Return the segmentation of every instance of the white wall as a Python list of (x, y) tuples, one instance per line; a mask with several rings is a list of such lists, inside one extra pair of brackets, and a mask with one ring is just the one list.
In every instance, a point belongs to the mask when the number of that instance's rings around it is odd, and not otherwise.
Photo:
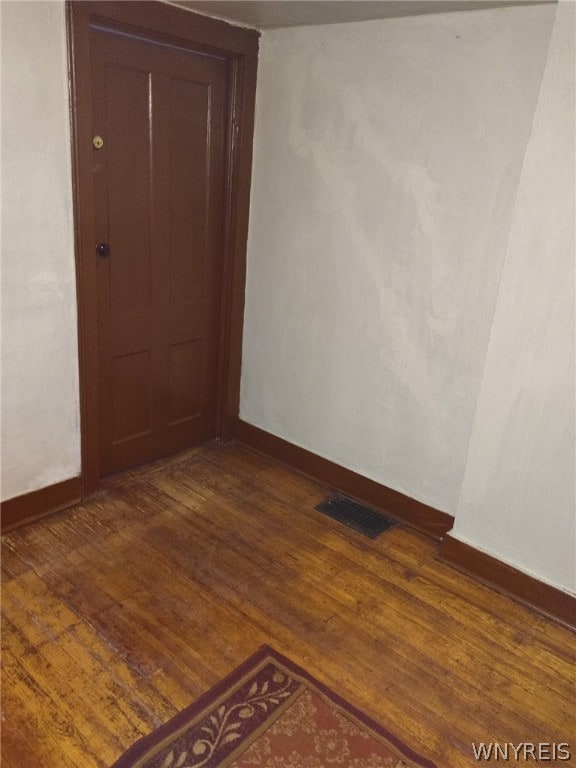
[(2, 385), (1, 498), (5, 500), (80, 474), (78, 367), (69, 123), (64, 2), (1, 2), (2, 83)]
[(576, 120), (575, 109), (575, 76), (576, 6), (572, 2), (560, 4), (532, 131), (525, 158), (501, 281), (453, 535), (553, 584), (576, 592), (576, 544), (575, 363), (575, 167)]
[(545, 63), (554, 15), (552, 6), (492, 10), (264, 32), (261, 46), (250, 230), (241, 407), (242, 418), (351, 469), (453, 514), (458, 501), (499, 279), (509, 233), (518, 182)]
[(574, 36), (553, 6), (534, 6), (300, 29), (267, 31), (263, 34), (259, 75), (240, 416), (250, 423), (456, 516), (456, 536), (560, 587), (573, 590), (574, 514), (573, 275), (568, 245), (574, 237), (566, 224), (575, 205), (562, 170), (574, 176), (570, 101), (559, 97), (573, 75)]

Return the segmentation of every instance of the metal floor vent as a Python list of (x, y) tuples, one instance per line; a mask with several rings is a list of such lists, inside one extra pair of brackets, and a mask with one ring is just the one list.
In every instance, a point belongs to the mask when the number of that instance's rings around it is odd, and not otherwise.
[(390, 519), (383, 515), (354, 501), (342, 496), (335, 496), (328, 499), (317, 506), (317, 510), (372, 539), (398, 523), (394, 520)]

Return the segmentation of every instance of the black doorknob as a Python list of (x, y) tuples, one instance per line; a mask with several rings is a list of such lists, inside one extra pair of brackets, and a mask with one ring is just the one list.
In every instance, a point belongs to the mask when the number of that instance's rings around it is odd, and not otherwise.
[(104, 257), (108, 257), (110, 254), (111, 250), (109, 244), (105, 243), (99, 243), (96, 247), (96, 252), (99, 256)]

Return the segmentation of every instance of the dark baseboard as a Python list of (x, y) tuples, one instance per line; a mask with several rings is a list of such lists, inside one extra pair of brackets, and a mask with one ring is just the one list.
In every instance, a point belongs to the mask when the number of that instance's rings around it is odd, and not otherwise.
[(81, 499), (81, 477), (75, 477), (18, 497), (2, 502), (1, 507), (1, 529), (2, 533), (20, 526), (24, 524), (79, 503)]
[(576, 597), (564, 592), (518, 570), (511, 566), (448, 535), (442, 541), (438, 555), (439, 559), (530, 608), (572, 630), (576, 630)]
[(257, 451), (289, 465), (304, 474), (344, 494), (387, 514), (391, 517), (439, 540), (452, 528), (455, 519), (449, 515), (367, 478), (243, 421), (237, 420), (233, 435), (237, 441)]

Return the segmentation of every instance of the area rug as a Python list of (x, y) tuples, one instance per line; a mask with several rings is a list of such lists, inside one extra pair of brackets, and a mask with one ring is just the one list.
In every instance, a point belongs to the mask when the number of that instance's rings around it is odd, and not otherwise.
[(151, 734), (137, 741), (111, 768), (435, 768), (433, 763), (415, 753), (397, 737), (379, 725), (299, 667), (269, 647), (265, 645), (251, 657), (201, 698)]

